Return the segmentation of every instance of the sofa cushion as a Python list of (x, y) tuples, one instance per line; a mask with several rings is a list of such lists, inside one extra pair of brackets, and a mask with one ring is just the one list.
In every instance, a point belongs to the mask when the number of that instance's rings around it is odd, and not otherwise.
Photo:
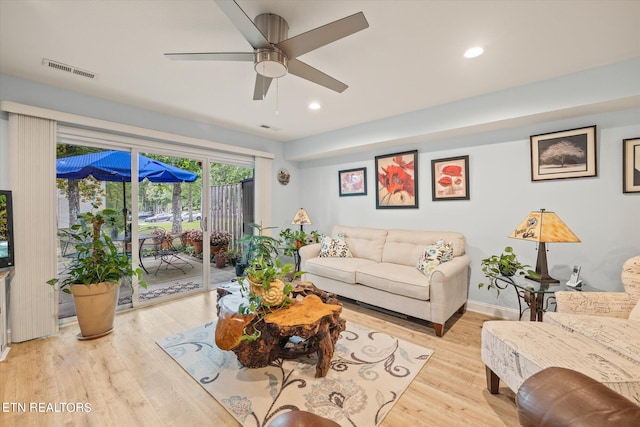
[(638, 369), (640, 369), (640, 322), (617, 318), (604, 318), (600, 316), (560, 313), (549, 312), (545, 314), (544, 322), (558, 325), (572, 332), (586, 337), (601, 344), (610, 350), (615, 352), (621, 356), (638, 363)]
[(441, 240), (452, 243), (453, 249), (453, 256), (461, 256), (465, 254), (466, 239), (462, 234), (455, 232), (441, 232), (425, 231), (403, 230), (389, 230), (383, 252), (382, 261), (392, 263), (405, 265), (415, 267), (418, 260), (423, 253), (426, 247), (434, 244)]
[(350, 284), (356, 284), (356, 269), (369, 264), (375, 264), (373, 261), (360, 258), (335, 258), (325, 257), (323, 258), (318, 257), (309, 259), (305, 263), (305, 272), (314, 274), (320, 276), (330, 278)]
[(372, 263), (360, 266), (356, 272), (355, 282), (369, 287), (396, 294), (421, 300), (429, 300), (429, 279), (413, 266), (408, 266), (389, 263)]
[(352, 257), (352, 253), (351, 253), (347, 244), (342, 234), (340, 234), (334, 238), (327, 236), (323, 236), (320, 240), (321, 246), (320, 250), (319, 257)]
[(376, 262), (380, 262), (382, 258), (382, 252), (387, 234), (387, 230), (361, 227), (337, 226), (333, 227), (332, 235), (343, 234), (349, 248), (354, 257), (368, 259)]

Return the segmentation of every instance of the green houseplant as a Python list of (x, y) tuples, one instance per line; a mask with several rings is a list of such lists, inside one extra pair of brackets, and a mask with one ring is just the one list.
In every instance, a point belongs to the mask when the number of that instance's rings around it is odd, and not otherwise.
[(479, 289), (485, 286), (489, 289), (495, 288), (498, 293), (500, 289), (496, 284), (497, 278), (501, 276), (509, 277), (519, 275), (528, 275), (532, 277), (538, 277), (538, 273), (531, 269), (530, 265), (520, 263), (512, 247), (508, 245), (500, 255), (492, 255), (486, 258), (481, 261), (481, 268), (483, 273), (488, 280), (488, 283), (482, 282), (478, 284)]
[(293, 257), (296, 251), (303, 246), (313, 243), (317, 243), (319, 241), (320, 235), (316, 230), (307, 233), (303, 230), (291, 230), (289, 227), (280, 232), (280, 238), (282, 239), (284, 255)]
[[(247, 299), (247, 303), (240, 304), (239, 312), (245, 315), (253, 313), (258, 314), (260, 320), (270, 311), (290, 305), (292, 301), (289, 295), (293, 291), (293, 286), (290, 281), (303, 274), (303, 272), (293, 272), (293, 264), (282, 264), (281, 260), (277, 259), (273, 262), (262, 257), (253, 260), (249, 266), (245, 268), (246, 277), (241, 277), (237, 280), (241, 286), (242, 293)], [(250, 334), (243, 330), (243, 338), (252, 341), (259, 337), (259, 331), (255, 330)]]
[(261, 259), (261, 262), (270, 265), (274, 264), (278, 255), (278, 247), (281, 241), (273, 237), (264, 235), (265, 230), (277, 228), (275, 227), (263, 227), (262, 224), (250, 223), (250, 226), (258, 232), (243, 236), (240, 240), (242, 247), (242, 258), (237, 265), (236, 272), (238, 276), (243, 276), (245, 267), (246, 268), (255, 260)]
[(100, 337), (112, 331), (120, 281), (135, 276), (139, 279), (139, 285), (146, 289), (146, 283), (141, 280), (143, 272), (142, 268), (132, 268), (130, 260), (125, 251), (119, 250), (108, 233), (102, 230), (103, 225), (113, 225), (116, 220), (117, 211), (107, 209), (96, 213), (88, 212), (78, 216), (79, 223), (75, 224), (66, 232), (76, 251), (76, 255), (68, 267), (68, 276), (63, 279), (54, 278), (46, 282), (52, 286), (58, 286), (59, 290), (72, 295), (81, 332), (80, 338), (86, 339)]

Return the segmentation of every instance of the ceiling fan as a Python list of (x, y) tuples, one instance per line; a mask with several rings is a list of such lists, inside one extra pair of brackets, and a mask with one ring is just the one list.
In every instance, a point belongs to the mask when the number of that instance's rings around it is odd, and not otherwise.
[(347, 85), (328, 75), (296, 59), (299, 56), (362, 30), (369, 26), (364, 14), (360, 12), (306, 32), (288, 39), (288, 24), (285, 19), (277, 15), (269, 13), (259, 14), (253, 22), (234, 0), (215, 0), (221, 9), (239, 30), (253, 48), (254, 52), (214, 52), (192, 53), (165, 53), (166, 57), (175, 60), (236, 61), (253, 61), (256, 77), (253, 100), (263, 100), (273, 79), (282, 77), (289, 73), (340, 93), (347, 89)]

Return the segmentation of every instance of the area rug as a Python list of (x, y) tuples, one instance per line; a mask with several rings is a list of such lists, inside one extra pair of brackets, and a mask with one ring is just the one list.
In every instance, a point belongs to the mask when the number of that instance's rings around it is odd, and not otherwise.
[[(145, 301), (160, 297), (173, 295), (184, 292), (191, 291), (202, 288), (202, 284), (189, 282), (190, 283), (180, 283), (147, 291), (141, 291), (139, 295), (139, 301)], [(132, 295), (126, 295), (119, 298), (119, 304), (127, 304), (132, 302)]]
[(348, 322), (337, 343), (329, 372), (324, 378), (315, 378), (316, 355), (285, 361), (279, 360), (264, 368), (251, 369), (242, 367), (233, 352), (217, 349), (214, 338), (216, 323), (212, 322), (190, 330), (158, 340), (157, 344), (162, 348), (245, 427), (265, 427), (278, 414), (292, 410), (305, 410), (333, 420), (342, 426), (357, 427), (373, 427), (380, 423), (431, 356), (433, 351), (373, 330)]

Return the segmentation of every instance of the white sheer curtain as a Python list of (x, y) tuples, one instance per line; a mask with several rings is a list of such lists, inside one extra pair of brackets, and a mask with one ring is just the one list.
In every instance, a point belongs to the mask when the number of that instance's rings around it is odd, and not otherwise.
[(9, 117), (9, 174), (12, 191), (14, 210), (15, 266), (14, 273), (10, 283), (9, 327), (11, 331), (11, 342), (20, 342), (56, 333), (58, 327), (56, 294), (46, 281), (56, 276), (56, 229), (55, 218), (56, 202), (55, 198), (56, 122), (51, 120), (12, 113)]

